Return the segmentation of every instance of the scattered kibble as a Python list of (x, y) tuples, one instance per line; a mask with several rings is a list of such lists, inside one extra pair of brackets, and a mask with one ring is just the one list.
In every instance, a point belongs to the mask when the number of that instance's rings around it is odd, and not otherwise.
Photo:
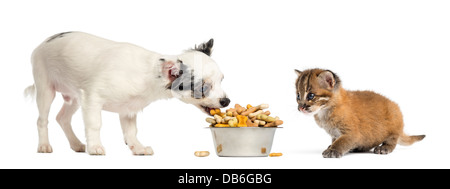
[(205, 157), (209, 156), (210, 152), (209, 154), (209, 151), (196, 151), (194, 154), (195, 156), (200, 157)]
[(272, 157), (278, 157), (284, 155), (281, 153), (270, 153), (269, 156)]

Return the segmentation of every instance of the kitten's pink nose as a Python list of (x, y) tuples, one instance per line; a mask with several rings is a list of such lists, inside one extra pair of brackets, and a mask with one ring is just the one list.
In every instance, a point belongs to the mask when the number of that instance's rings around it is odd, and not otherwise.
[(304, 113), (307, 113), (306, 107), (308, 106), (305, 104), (301, 105), (299, 105), (298, 108), (298, 110)]

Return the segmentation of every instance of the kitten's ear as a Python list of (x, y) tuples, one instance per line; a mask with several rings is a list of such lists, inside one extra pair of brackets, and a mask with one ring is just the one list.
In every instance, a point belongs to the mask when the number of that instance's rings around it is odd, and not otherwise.
[(296, 69), (294, 69), (296, 74), (298, 75), (296, 76), (300, 76), (302, 73), (302, 72)]
[(324, 88), (328, 90), (333, 90), (335, 88), (336, 84), (336, 79), (334, 74), (330, 71), (323, 71), (323, 72), (319, 74), (317, 78), (318, 78), (318, 82), (320, 86), (320, 87)]
[(203, 43), (197, 46), (197, 44), (193, 50), (199, 51), (205, 53), (206, 55), (211, 56), (213, 44), (214, 44), (214, 40), (212, 38), (207, 42)]

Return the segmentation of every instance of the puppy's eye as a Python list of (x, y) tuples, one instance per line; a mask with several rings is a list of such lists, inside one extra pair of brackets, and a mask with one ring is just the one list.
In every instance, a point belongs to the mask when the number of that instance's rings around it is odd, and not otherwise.
[(210, 85), (209, 85), (205, 83), (205, 85), (204, 83), (201, 89), (203, 91), (201, 91), (203, 95), (204, 96), (208, 96), (208, 94), (211, 88)]
[(211, 89), (211, 85), (207, 84), (208, 83), (203, 83), (202, 86), (199, 86), (193, 90), (193, 97), (197, 99), (203, 98), (209, 95), (209, 93)]
[(313, 93), (308, 93), (307, 96), (307, 100), (312, 100), (315, 96), (315, 94)]
[(297, 101), (298, 101), (302, 100), (300, 98), (300, 93), (298, 93), (297, 96)]

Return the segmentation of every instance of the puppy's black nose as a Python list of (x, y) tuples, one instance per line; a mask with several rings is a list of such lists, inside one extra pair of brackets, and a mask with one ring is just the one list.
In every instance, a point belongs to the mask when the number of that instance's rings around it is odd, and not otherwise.
[(222, 107), (225, 107), (229, 105), (230, 101), (230, 99), (228, 98), (221, 98), (219, 102)]

